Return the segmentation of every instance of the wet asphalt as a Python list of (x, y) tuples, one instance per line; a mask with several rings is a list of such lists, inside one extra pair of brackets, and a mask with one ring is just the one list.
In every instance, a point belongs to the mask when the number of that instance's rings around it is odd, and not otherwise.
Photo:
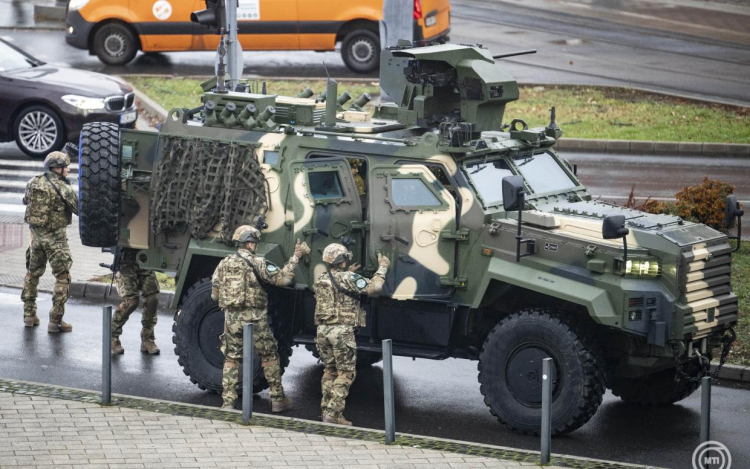
[[(397, 432), (425, 435), (533, 450), (539, 450), (538, 438), (510, 433), (499, 424), (484, 405), (477, 380), (476, 362), (452, 359), (436, 361), (395, 357), (394, 372)], [(42, 325), (33, 329), (23, 328), (20, 290), (0, 288), (0, 372), (0, 377), (96, 390), (101, 387), (102, 304), (74, 299), (69, 300), (66, 318), (74, 327), (72, 334), (52, 335), (46, 332), (46, 312), (51, 304), (49, 294), (40, 295), (39, 308)], [(690, 457), (699, 440), (700, 391), (675, 406), (648, 409), (627, 405), (608, 393), (596, 415), (582, 428), (568, 435), (553, 438), (552, 449), (556, 453), (681, 469), (690, 467)], [(113, 392), (188, 403), (219, 406), (221, 397), (200, 390), (184, 375), (171, 349), (171, 311), (162, 311), (156, 330), (157, 343), (163, 349), (160, 356), (144, 356), (139, 351), (140, 309), (129, 320), (122, 337), (125, 354), (112, 359)], [(714, 385), (712, 396), (712, 438), (728, 445), (736, 468), (750, 467), (750, 391), (733, 384)], [(296, 403), (289, 416), (314, 420), (319, 418), (319, 381), (323, 368), (303, 347), (297, 347), (284, 376), (285, 389)], [(359, 372), (347, 403), (347, 417), (359, 426), (383, 429), (382, 368), (379, 364)], [(263, 392), (254, 401), (255, 412), (267, 413), (271, 410), (267, 394)]]

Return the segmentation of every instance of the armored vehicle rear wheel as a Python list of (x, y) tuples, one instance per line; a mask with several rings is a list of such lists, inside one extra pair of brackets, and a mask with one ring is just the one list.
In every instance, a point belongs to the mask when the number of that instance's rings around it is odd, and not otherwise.
[[(688, 397), (701, 386), (699, 380), (692, 381), (687, 379), (681, 379), (678, 383), (674, 380), (676, 371), (673, 367), (642, 378), (628, 378), (616, 377), (612, 385), (612, 393), (628, 403), (649, 406), (656, 406), (671, 405)], [(700, 366), (685, 366), (684, 372), (690, 377), (697, 377), (700, 370)]]
[(118, 125), (111, 123), (95, 122), (84, 125), (80, 135), (79, 146), (79, 230), (82, 245), (94, 247), (109, 247), (117, 245), (119, 237), (120, 194), (119, 145), (120, 136)]
[[(174, 351), (184, 372), (200, 389), (218, 393), (222, 392), (222, 372), (225, 356), (221, 353), (219, 336), (224, 332), (224, 313), (211, 298), (211, 279), (205, 278), (191, 287), (174, 318), (173, 334)], [(257, 393), (269, 387), (262, 373), (260, 361), (253, 350), (253, 392)], [(279, 353), (282, 370), (289, 364), (290, 350), (280, 345)]]
[(486, 404), (501, 423), (512, 431), (527, 434), (538, 434), (540, 430), (542, 385), (542, 362), (544, 358), (552, 358), (552, 434), (561, 434), (571, 432), (586, 423), (594, 414), (600, 405), (606, 388), (604, 374), (598, 361), (594, 343), (574, 321), (567, 320), (565, 314), (549, 309), (528, 309), (513, 314), (500, 321), (487, 336), (482, 349), (478, 366), (480, 387)]
[[(382, 354), (377, 352), (373, 352), (357, 350), (357, 360), (356, 367), (359, 369), (363, 369), (371, 366), (381, 361), (382, 359)], [(311, 352), (315, 358), (320, 358), (320, 356), (315, 345), (311, 344), (308, 344), (304, 347)]]

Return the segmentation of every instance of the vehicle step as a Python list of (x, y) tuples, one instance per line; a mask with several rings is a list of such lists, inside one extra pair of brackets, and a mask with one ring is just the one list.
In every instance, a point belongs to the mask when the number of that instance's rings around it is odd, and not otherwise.
[[(417, 348), (417, 347), (393, 344), (393, 355), (418, 358), (435, 359), (443, 359), (448, 357), (446, 349), (439, 349), (432, 347)], [(382, 352), (381, 342), (357, 341), (357, 347), (359, 351), (376, 352)], [(309, 344), (315, 344), (315, 337), (311, 335), (298, 335), (293, 338), (293, 343), (302, 345)]]

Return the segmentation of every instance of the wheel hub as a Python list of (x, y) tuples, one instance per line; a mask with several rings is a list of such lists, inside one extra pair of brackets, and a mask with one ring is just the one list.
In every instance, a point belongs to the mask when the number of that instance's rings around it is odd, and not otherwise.
[(117, 33), (112, 33), (105, 38), (104, 43), (104, 47), (107, 54), (113, 57), (117, 57), (123, 54), (126, 47), (126, 43), (125, 39), (121, 34)]
[(54, 121), (50, 115), (44, 112), (38, 111), (34, 111), (25, 115), (21, 121), (19, 127), (19, 136), (21, 141), (25, 147), (35, 152), (40, 153), (48, 151), (53, 145), (57, 138), (57, 127)]
[(364, 39), (359, 39), (352, 44), (351, 48), (352, 54), (357, 61), (364, 62), (368, 62), (374, 57), (375, 53), (373, 44), (369, 41)]
[(506, 367), (505, 374), (509, 389), (518, 402), (529, 407), (541, 407), (543, 375), (542, 371), (543, 361), (546, 358), (553, 358), (553, 364), (551, 374), (553, 393), (557, 387), (557, 367), (554, 361), (554, 357), (546, 350), (537, 344), (530, 344), (518, 348), (509, 358)]

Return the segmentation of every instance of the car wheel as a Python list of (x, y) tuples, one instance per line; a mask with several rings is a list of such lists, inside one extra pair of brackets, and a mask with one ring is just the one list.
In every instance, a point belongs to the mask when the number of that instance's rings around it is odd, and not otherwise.
[(110, 23), (101, 27), (94, 36), (92, 48), (94, 52), (103, 63), (110, 65), (123, 65), (128, 63), (135, 57), (138, 48), (135, 36), (131, 30), (125, 25), (118, 23)]
[(606, 387), (605, 378), (596, 345), (583, 327), (563, 312), (547, 309), (528, 309), (510, 315), (498, 323), (488, 335), (483, 345), (478, 366), (480, 389), (486, 404), (501, 423), (512, 431), (527, 434), (539, 434), (541, 426), (542, 364), (544, 358), (553, 358), (552, 377), (551, 425), (553, 434), (562, 434), (570, 432), (585, 424), (594, 414), (601, 403)]
[(369, 30), (361, 29), (350, 32), (343, 40), (341, 53), (346, 66), (351, 70), (358, 73), (367, 73), (372, 72), (378, 69), (380, 60), (380, 44), (378, 35)]
[(32, 157), (43, 157), (52, 151), (60, 150), (65, 142), (65, 132), (63, 123), (56, 113), (48, 107), (40, 105), (33, 105), (22, 110), (15, 120), (14, 131), (16, 143), (23, 152)]

